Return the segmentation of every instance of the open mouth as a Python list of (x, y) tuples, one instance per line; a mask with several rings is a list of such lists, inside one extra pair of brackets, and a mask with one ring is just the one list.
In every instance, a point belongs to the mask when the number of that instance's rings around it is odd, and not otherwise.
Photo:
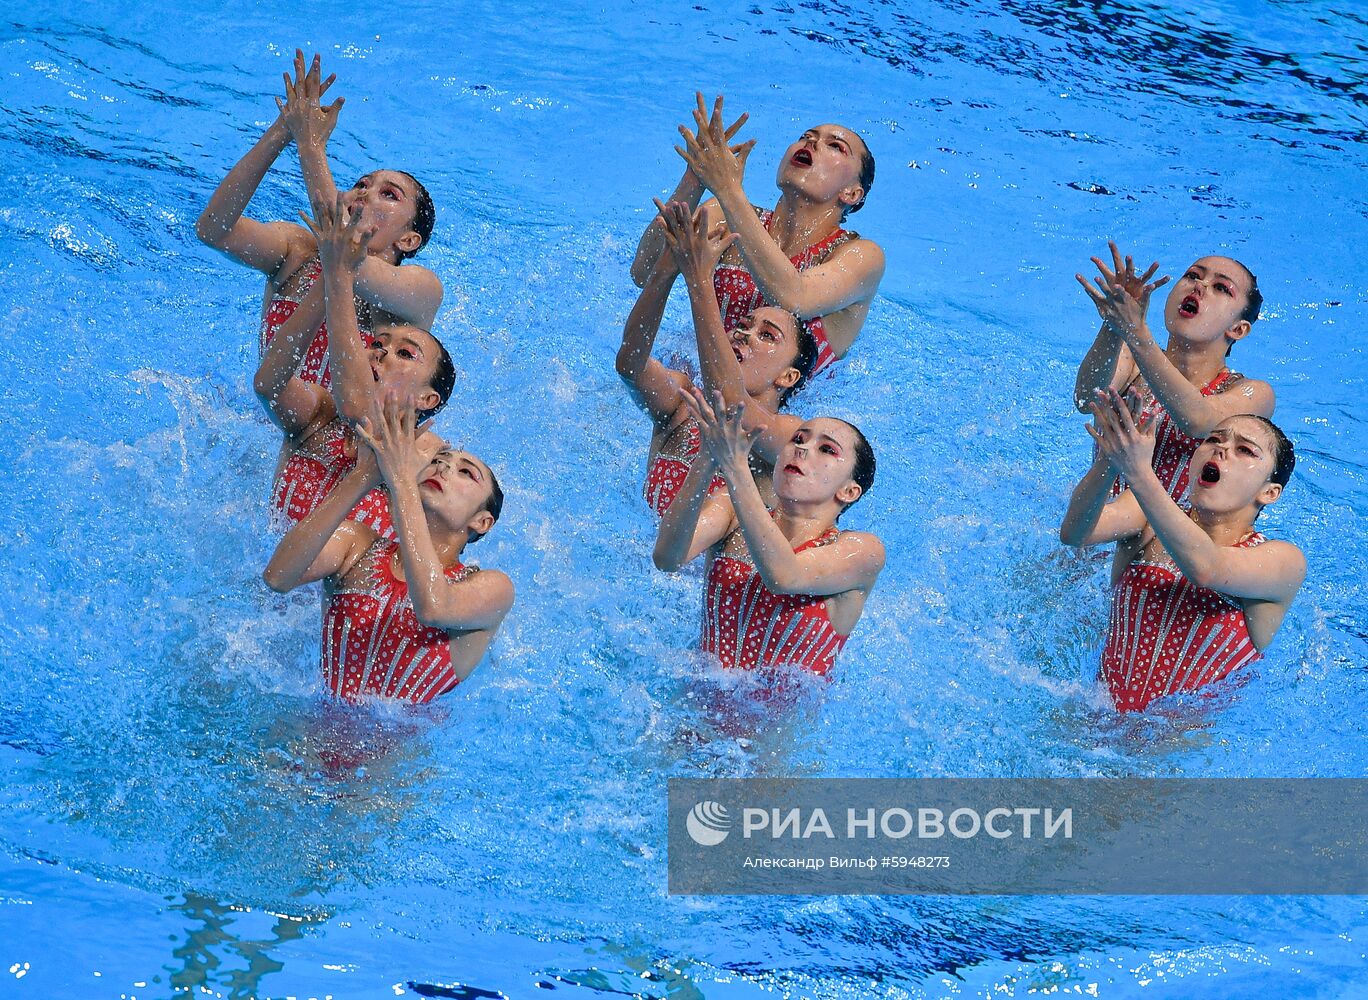
[(430, 478), (423, 480), (420, 484), (420, 486), (429, 487), (439, 492), (444, 492), (441, 482), (434, 478)]
[(733, 346), (732, 350), (737, 361), (740, 362), (744, 362), (745, 358), (740, 348)]
[(1200, 480), (1203, 484), (1212, 485), (1220, 481), (1221, 475), (1220, 468), (1213, 462), (1208, 462), (1203, 465), (1200, 475)]
[(1188, 295), (1182, 301), (1179, 308), (1180, 313), (1186, 316), (1193, 316), (1197, 315), (1199, 308), (1199, 301), (1194, 295)]
[(791, 162), (797, 165), (807, 166), (811, 166), (813, 161), (811, 149), (806, 148), (800, 148), (792, 157)]
[(377, 368), (373, 364), (371, 367), (374, 381), (379, 382), (380, 378)]
[(796, 464), (790, 463), (784, 466), (784, 471), (789, 474), (803, 477), (804, 473)]

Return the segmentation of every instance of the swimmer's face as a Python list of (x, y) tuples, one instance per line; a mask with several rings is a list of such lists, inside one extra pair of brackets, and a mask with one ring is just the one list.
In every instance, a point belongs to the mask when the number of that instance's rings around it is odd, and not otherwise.
[(1191, 498), (1194, 507), (1212, 513), (1226, 513), (1240, 510), (1253, 503), (1264, 506), (1277, 500), (1283, 487), (1270, 481), (1276, 462), (1276, 442), (1271, 431), (1261, 420), (1248, 416), (1232, 416), (1223, 421), (1199, 444), (1188, 468)]
[(1243, 338), (1249, 332), (1250, 324), (1239, 317), (1249, 303), (1249, 292), (1252, 284), (1249, 274), (1239, 262), (1224, 256), (1208, 256), (1195, 261), (1172, 286), (1165, 304), (1165, 325), (1170, 333), (1193, 343), (1204, 343), (1223, 338), (1233, 341)]
[(493, 526), (495, 517), (485, 508), (489, 503), (493, 488), (493, 476), (487, 465), (468, 452), (448, 446), (442, 449), (419, 474), (419, 489), (425, 511), (436, 514), (452, 529), (466, 528), (481, 536)]
[(440, 395), (431, 387), (440, 353), (436, 340), (427, 332), (413, 326), (392, 326), (379, 328), (373, 335), (369, 357), (373, 378), (386, 389), (397, 389), (402, 396), (411, 394), (416, 398), (419, 410), (430, 409), (440, 404)]
[(413, 180), (398, 171), (379, 170), (362, 176), (343, 196), (344, 205), (349, 213), (361, 212), (363, 228), (378, 227), (370, 243), (370, 253), (381, 254), (393, 249), (409, 252), (417, 250), (421, 244), (421, 236), (413, 229), (417, 206), (417, 192)]
[(795, 366), (799, 352), (797, 321), (791, 313), (776, 307), (762, 306), (746, 317), (741, 326), (731, 331), (730, 340), (733, 352), (741, 365), (746, 389), (749, 394), (757, 396), (771, 388), (782, 390), (796, 383), (802, 375)]
[(854, 481), (856, 436), (850, 425), (832, 418), (814, 418), (801, 425), (787, 444), (782, 448), (774, 466), (773, 484), (776, 495), (783, 500), (810, 503), (817, 503), (835, 500), (843, 506), (855, 502), (861, 494), (861, 488)]
[(864, 193), (859, 183), (863, 156), (867, 150), (863, 140), (851, 130), (838, 125), (826, 124), (808, 130), (787, 149), (779, 166), (776, 182), (782, 188), (793, 187), (818, 202), (838, 201), (847, 206), (858, 204)]

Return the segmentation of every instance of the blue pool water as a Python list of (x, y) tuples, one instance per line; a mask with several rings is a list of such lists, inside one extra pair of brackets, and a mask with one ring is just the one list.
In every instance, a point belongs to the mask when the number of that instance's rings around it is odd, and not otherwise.
[[(1013, 0), (940, 0), (919, 4), (437, 4), (289, 8), (33, 2), (0, 21), (3, 364), (4, 581), (0, 591), (0, 996), (418, 996), (421, 983), (527, 996), (753, 997), (1126, 996), (1363, 996), (1368, 917), (1362, 898), (687, 898), (665, 894), (665, 778), (672, 776), (1364, 775), (1367, 686), (1364, 292), (1367, 19), (1346, 1), (1032, 4)], [(675, 132), (699, 86), (752, 113), (749, 191), (768, 204), (778, 151), (807, 125), (834, 119), (863, 131), (878, 159), (877, 181), (856, 227), (885, 246), (890, 268), (865, 332), (841, 373), (806, 392), (800, 410), (855, 416), (877, 447), (880, 480), (848, 520), (885, 538), (891, 561), (824, 698), (747, 736), (718, 730), (691, 655), (699, 583), (650, 571), (651, 518), (638, 496), (648, 432), (611, 369), (622, 321), (634, 297), (626, 267), (651, 201), (676, 181)], [(520, 601), (489, 659), (458, 694), (421, 713), (328, 706), (316, 678), (316, 596), (273, 597), (258, 580), (270, 547), (263, 501), (277, 440), (250, 395), (260, 281), (197, 244), (192, 225), (214, 185), (275, 113), (270, 98), (296, 44), (321, 51), (349, 100), (332, 146), (340, 180), (379, 164), (412, 169), (435, 195), (439, 228), (423, 259), (448, 287), (435, 331), (457, 355), (459, 400), (439, 426), (494, 465), (509, 495), (504, 518), (477, 556), (515, 578)], [(1189, 707), (1121, 720), (1101, 706), (1093, 680), (1104, 611), (1105, 560), (1059, 550), (1054, 528), (1088, 445), (1070, 402), (1073, 373), (1096, 322), (1072, 276), (1111, 238), (1171, 271), (1217, 249), (1248, 260), (1268, 298), (1265, 316), (1232, 360), (1278, 388), (1278, 420), (1298, 442), (1297, 476), (1263, 529), (1305, 548), (1311, 575), (1271, 653), (1218, 710)], [(258, 217), (288, 218), (302, 202), (297, 173), (283, 160), (253, 204)], [(688, 345), (688, 311), (676, 300), (663, 339), (668, 349)]]

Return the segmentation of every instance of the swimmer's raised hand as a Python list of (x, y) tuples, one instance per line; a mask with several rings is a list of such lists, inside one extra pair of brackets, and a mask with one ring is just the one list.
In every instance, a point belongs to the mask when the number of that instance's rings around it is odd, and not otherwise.
[[(1154, 281), (1150, 280), (1159, 268), (1158, 262), (1153, 262), (1143, 274), (1136, 273), (1132, 256), (1127, 255), (1123, 258), (1115, 242), (1110, 240), (1108, 245), (1112, 256), (1112, 268), (1098, 257), (1089, 258), (1100, 271), (1100, 277), (1096, 278), (1096, 287), (1081, 274), (1076, 274), (1076, 279), (1094, 303), (1102, 319), (1119, 334), (1131, 333), (1142, 324), (1153, 292), (1170, 281), (1170, 276), (1166, 275)], [(1132, 300), (1134, 307), (1126, 301)]]
[(337, 121), (338, 115), (346, 99), (339, 96), (330, 106), (321, 106), (321, 98), (336, 79), (336, 74), (332, 74), (325, 80), (321, 79), (321, 59), (316, 53), (311, 65), (306, 68), (303, 51), (297, 48), (294, 62), (295, 78), (284, 73), (285, 99), (276, 98), (281, 120), (298, 146), (325, 147)]
[(1099, 453), (1118, 472), (1132, 482), (1146, 472), (1153, 475), (1152, 464), (1155, 441), (1153, 422), (1149, 415), (1135, 416), (1139, 409), (1139, 395), (1132, 392), (1123, 397), (1113, 388), (1096, 391), (1096, 397), (1090, 408), (1094, 423), (1085, 427), (1097, 444)]
[(754, 443), (761, 433), (761, 428), (746, 429), (744, 425), (745, 401), (729, 408), (721, 392), (714, 389), (711, 399), (696, 385), (681, 396), (699, 428), (702, 444), (720, 474), (730, 482), (738, 478), (751, 476), (748, 457)]
[[(417, 424), (417, 398), (392, 389), (371, 398), (367, 414), (354, 426), (357, 435), (365, 445), (371, 456), (378, 467), (380, 475), (394, 488), (402, 484), (416, 485), (418, 476), (446, 446), (445, 442), (429, 429), (431, 423)], [(358, 452), (358, 464), (362, 458)]]
[(664, 238), (676, 266), (686, 279), (709, 280), (722, 254), (737, 238), (735, 234), (728, 231), (725, 221), (719, 221), (705, 234), (702, 229), (705, 212), (701, 206), (692, 213), (686, 203), (677, 201), (665, 204), (655, 199), (664, 228)]
[(374, 224), (363, 227), (361, 213), (348, 213), (344, 203), (344, 196), (339, 193), (333, 206), (322, 205), (317, 209), (318, 219), (313, 219), (301, 211), (300, 218), (313, 233), (317, 242), (321, 261), (325, 269), (339, 270), (355, 274), (366, 258), (370, 242), (376, 231)]
[[(722, 141), (730, 143), (748, 119), (748, 113), (742, 113), (731, 125), (721, 129)], [(687, 187), (692, 185), (705, 186), (698, 176), (686, 162), (685, 173), (680, 186)], [(732, 152), (742, 156), (748, 155), (754, 144), (754, 140), (731, 146)], [(713, 116), (721, 126), (722, 121), (723, 95), (718, 95), (714, 103)], [(701, 92), (696, 92), (697, 109), (693, 112), (696, 123), (701, 113), (706, 117), (704, 99)]]
[(730, 127), (723, 126), (723, 97), (718, 95), (710, 117), (700, 91), (696, 96), (697, 106), (693, 112), (697, 133), (680, 124), (679, 131), (685, 142), (683, 149), (676, 145), (675, 149), (685, 161), (689, 169), (702, 185), (716, 194), (731, 187), (741, 188), (746, 161), (755, 143), (754, 139), (732, 147), (730, 140), (748, 117), (745, 113)]

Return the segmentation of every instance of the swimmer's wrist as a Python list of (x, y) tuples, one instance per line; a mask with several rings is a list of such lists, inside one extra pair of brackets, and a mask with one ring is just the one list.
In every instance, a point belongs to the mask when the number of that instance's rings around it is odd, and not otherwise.
[(745, 201), (744, 191), (740, 177), (732, 177), (719, 184), (712, 190), (718, 201), (725, 206), (728, 202), (738, 200)]

